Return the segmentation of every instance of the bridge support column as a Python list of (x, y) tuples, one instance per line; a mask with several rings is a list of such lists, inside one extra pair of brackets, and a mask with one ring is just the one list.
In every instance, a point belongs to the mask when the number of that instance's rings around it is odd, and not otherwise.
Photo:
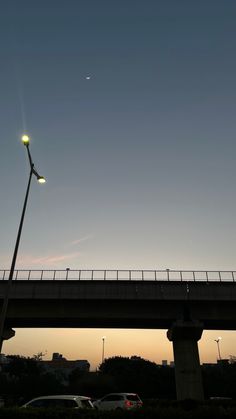
[(168, 331), (167, 334), (168, 339), (173, 342), (173, 346), (175, 367), (175, 375), (177, 399), (180, 400), (188, 399), (203, 400), (204, 398), (199, 356), (198, 349), (198, 341), (201, 337), (203, 329), (203, 325), (201, 323), (192, 321), (176, 321)]
[(1, 349), (4, 341), (4, 340), (8, 340), (15, 336), (15, 331), (13, 329), (9, 328), (4, 328), (2, 339), (0, 343), (0, 345)]
[(15, 331), (13, 329), (9, 328), (5, 328), (3, 332), (3, 340), (8, 340), (13, 337), (15, 336)]

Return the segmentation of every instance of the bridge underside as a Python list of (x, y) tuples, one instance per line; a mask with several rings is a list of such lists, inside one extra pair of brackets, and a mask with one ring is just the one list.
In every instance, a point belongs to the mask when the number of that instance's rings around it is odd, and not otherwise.
[(174, 303), (169, 301), (142, 301), (92, 300), (86, 301), (78, 300), (74, 301), (61, 299), (60, 302), (53, 300), (39, 300), (35, 299), (34, 301), (18, 300), (11, 301), (9, 305), (8, 314), (6, 325), (13, 328), (85, 328), (128, 328), (151, 329), (168, 329), (178, 319), (182, 320), (187, 319), (196, 319), (204, 325), (204, 329), (213, 330), (236, 330), (236, 318), (232, 315), (235, 310), (235, 304), (224, 303), (220, 302), (217, 303), (217, 312), (224, 313), (221, 318), (217, 315), (215, 304), (180, 301)]
[[(9, 301), (6, 323), (8, 327), (17, 328), (38, 327), (77, 328), (82, 327), (91, 328), (114, 328), (169, 329), (176, 320), (198, 320), (204, 325), (204, 329), (213, 330), (236, 330), (236, 287), (235, 283), (204, 282), (200, 283), (140, 281), (30, 281), (13, 281)], [(0, 285), (0, 298), (4, 296), (7, 281), (3, 281)]]

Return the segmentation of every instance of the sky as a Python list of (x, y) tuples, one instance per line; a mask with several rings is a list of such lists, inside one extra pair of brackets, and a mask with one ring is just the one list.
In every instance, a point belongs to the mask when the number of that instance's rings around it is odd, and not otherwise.
[[(30, 147), (36, 170), (48, 180), (44, 186), (33, 180), (16, 266), (20, 269), (181, 269), (235, 270), (236, 230), (235, 142), (236, 124), (235, 114), (236, 96), (236, 5), (235, 0), (39, 0), (2, 0), (0, 11), (0, 101), (1, 115), (0, 134), (1, 142), (0, 165), (1, 214), (0, 269), (9, 269), (25, 192), (29, 170), (26, 152), (19, 139), (25, 132), (32, 138)], [(4, 343), (3, 352), (30, 355), (47, 350), (46, 358), (50, 359), (52, 352), (60, 352), (69, 359), (87, 358), (94, 369), (101, 361), (102, 336), (106, 336), (106, 355), (139, 355), (156, 362), (173, 359), (172, 344), (166, 340), (166, 331), (77, 329), (44, 330), (18, 329), (14, 338)], [(223, 356), (236, 355), (236, 332), (205, 331), (199, 345), (201, 362), (215, 362), (217, 356), (216, 339), (220, 333)]]

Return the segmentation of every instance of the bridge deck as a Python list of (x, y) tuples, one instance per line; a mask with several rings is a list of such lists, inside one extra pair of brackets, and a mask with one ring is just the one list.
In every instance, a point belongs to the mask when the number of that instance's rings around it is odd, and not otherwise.
[[(206, 329), (221, 329), (236, 330), (236, 282), (198, 282), (154, 281), (80, 281), (56, 280), (52, 281), (42, 280), (18, 280), (12, 282), (9, 298), (9, 303), (6, 324), (10, 327), (78, 327), (145, 328), (169, 328), (173, 322), (186, 317), (201, 321)], [(3, 301), (7, 286), (7, 281), (0, 281), (0, 301)]]

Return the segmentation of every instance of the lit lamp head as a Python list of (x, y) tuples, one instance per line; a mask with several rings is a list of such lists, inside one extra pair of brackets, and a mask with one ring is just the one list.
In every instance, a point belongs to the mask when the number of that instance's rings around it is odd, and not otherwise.
[(42, 184), (46, 182), (46, 179), (42, 176), (38, 176), (37, 181), (38, 179), (38, 182)]
[(23, 144), (27, 146), (28, 144), (29, 146), (30, 141), (30, 137), (28, 135), (24, 134), (25, 135), (22, 135), (21, 139)]

